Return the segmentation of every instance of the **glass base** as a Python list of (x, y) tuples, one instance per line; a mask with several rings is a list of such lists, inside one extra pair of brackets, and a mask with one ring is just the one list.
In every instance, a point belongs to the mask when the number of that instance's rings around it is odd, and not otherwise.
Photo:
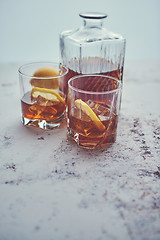
[(88, 149), (93, 149), (104, 148), (104, 147), (106, 148), (113, 144), (116, 140), (117, 134), (117, 132), (112, 133), (111, 135), (107, 135), (102, 137), (92, 138), (85, 136), (82, 135), (73, 131), (72, 129), (68, 128), (68, 136), (77, 143), (80, 147)]
[(22, 122), (24, 126), (29, 127), (35, 127), (46, 130), (49, 129), (47, 130), (51, 130), (60, 126), (61, 122), (64, 118), (64, 113), (61, 117), (53, 121), (49, 121), (37, 119), (32, 120), (24, 117), (22, 115)]

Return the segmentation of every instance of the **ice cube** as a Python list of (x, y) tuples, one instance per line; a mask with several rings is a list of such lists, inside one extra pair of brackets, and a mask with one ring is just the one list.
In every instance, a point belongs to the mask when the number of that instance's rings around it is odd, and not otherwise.
[[(39, 95), (36, 99), (38, 105), (43, 106), (48, 106), (48, 100), (45, 98)], [(52, 103), (52, 105), (53, 105), (53, 104)]]
[(75, 118), (80, 119), (84, 119), (82, 120), (88, 122), (91, 121), (90, 117), (82, 111), (76, 107), (72, 107), (71, 110), (71, 116), (72, 114)]
[(111, 111), (110, 113), (110, 108), (109, 106), (105, 104), (97, 103), (89, 99), (87, 102), (88, 105), (94, 112), (99, 118), (102, 121), (108, 120), (110, 119)]
[(110, 119), (108, 118), (110, 117), (102, 115), (98, 115), (98, 116), (101, 121), (105, 121)]
[(38, 115), (42, 113), (44, 111), (45, 107), (44, 106), (36, 105), (38, 104), (33, 104), (30, 108), (29, 106), (29, 111), (33, 113), (34, 115)]
[(87, 104), (90, 108), (94, 107), (95, 103), (91, 100), (90, 99), (86, 102)]
[(32, 103), (38, 104), (40, 106), (44, 106), (44, 107), (48, 106), (52, 106), (57, 104), (57, 101), (50, 100), (43, 97), (39, 95), (37, 98), (33, 98), (32, 101)]

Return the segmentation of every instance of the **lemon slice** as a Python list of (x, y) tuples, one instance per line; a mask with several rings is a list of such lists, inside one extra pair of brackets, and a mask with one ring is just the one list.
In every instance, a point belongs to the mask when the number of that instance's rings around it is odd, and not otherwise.
[(76, 99), (78, 100), (75, 100), (75, 106), (79, 109), (80, 109), (88, 116), (89, 116), (94, 123), (98, 128), (100, 131), (104, 131), (105, 130), (105, 126), (103, 124), (93, 111), (85, 102), (80, 99)]
[(31, 85), (35, 87), (39, 87), (53, 89), (57, 89), (58, 87), (58, 77), (56, 78), (52, 78), (50, 77), (54, 77), (59, 75), (59, 71), (58, 70), (51, 67), (44, 67), (39, 69), (34, 73), (33, 77), (39, 77), (37, 78), (32, 78), (30, 82), (31, 82)]
[(56, 92), (52, 90), (43, 88), (34, 87), (33, 89), (32, 87), (31, 96), (33, 98), (38, 98), (38, 96), (40, 96), (46, 99), (47, 100), (58, 102), (61, 102), (65, 104), (65, 102), (63, 98)]

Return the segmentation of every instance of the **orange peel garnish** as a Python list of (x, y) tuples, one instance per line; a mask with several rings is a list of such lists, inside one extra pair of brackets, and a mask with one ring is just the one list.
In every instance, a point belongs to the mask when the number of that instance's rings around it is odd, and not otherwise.
[(87, 104), (88, 103), (86, 103), (80, 99), (76, 99), (78, 100), (75, 100), (75, 106), (79, 109), (83, 111), (94, 123), (100, 131), (104, 131), (105, 129), (105, 127), (101, 121), (94, 112)]
[(55, 91), (48, 89), (36, 87), (34, 87), (33, 89), (32, 87), (31, 96), (34, 99), (38, 98), (38, 96), (40, 96), (46, 99), (47, 100), (57, 102), (61, 102), (65, 104), (65, 100)]

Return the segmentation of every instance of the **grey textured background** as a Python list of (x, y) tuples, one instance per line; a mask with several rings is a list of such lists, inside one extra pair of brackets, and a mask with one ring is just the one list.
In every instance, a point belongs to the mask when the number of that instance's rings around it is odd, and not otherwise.
[(0, 0), (0, 62), (18, 62), (43, 61), (58, 61), (59, 57), (59, 33), (64, 30), (77, 28), (82, 24), (82, 20), (79, 16), (79, 13), (85, 11), (96, 11), (108, 13), (108, 17), (104, 22), (105, 27), (114, 32), (122, 34), (127, 40), (126, 59), (155, 59), (160, 58), (160, 48), (159, 44), (160, 40), (160, 17), (159, 13), (160, 5), (160, 0), (136, 0), (132, 1), (124, 0), (83, 0), (79, 1), (71, 0), (64, 1), (50, 0)]

